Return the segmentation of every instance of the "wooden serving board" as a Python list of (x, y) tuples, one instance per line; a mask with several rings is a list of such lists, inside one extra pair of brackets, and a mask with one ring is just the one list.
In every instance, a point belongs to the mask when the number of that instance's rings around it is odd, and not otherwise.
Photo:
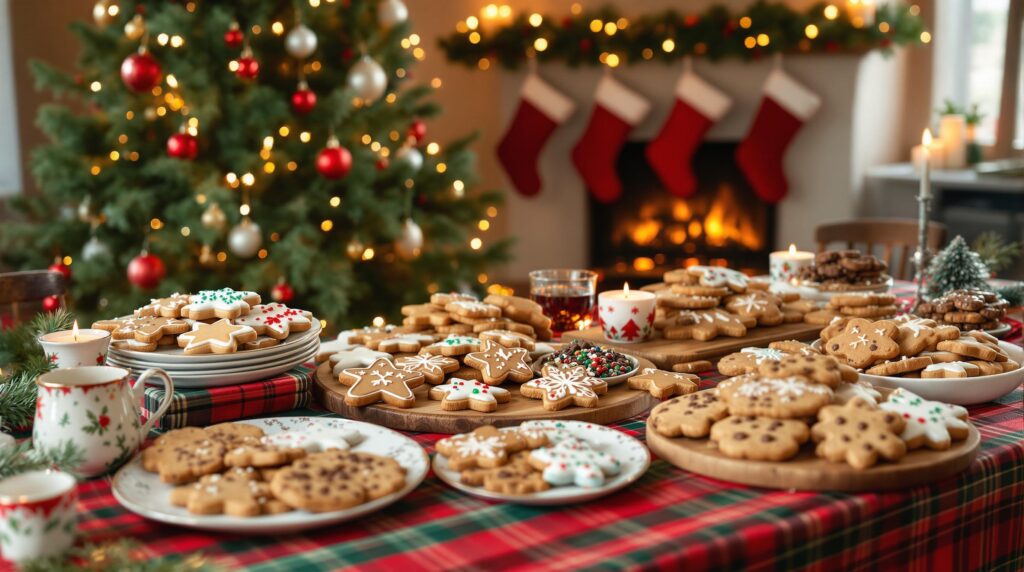
[(689, 340), (671, 340), (663, 338), (660, 332), (656, 333), (654, 338), (648, 341), (631, 344), (608, 342), (598, 326), (580, 331), (566, 332), (562, 334), (562, 341), (570, 341), (580, 339), (648, 359), (662, 369), (670, 370), (673, 364), (701, 360), (715, 361), (719, 358), (747, 347), (765, 347), (773, 341), (788, 340), (809, 340), (817, 338), (824, 326), (804, 323), (795, 323), (769, 327), (757, 327), (748, 329), (747, 335), (740, 338), (721, 336), (709, 341)]
[(857, 470), (845, 463), (833, 463), (815, 456), (813, 443), (804, 444), (796, 457), (784, 462), (753, 461), (731, 458), (721, 454), (710, 439), (668, 438), (656, 433), (648, 417), (646, 441), (650, 450), (672, 465), (708, 477), (764, 488), (831, 491), (872, 491), (902, 489), (942, 479), (965, 470), (973, 461), (979, 449), (981, 435), (971, 423), (966, 440), (954, 442), (949, 450), (935, 451), (923, 448), (911, 451), (896, 464), (883, 461), (865, 470)]
[[(483, 425), (512, 426), (530, 420), (546, 419), (555, 420), (577, 420), (603, 425), (644, 413), (660, 402), (645, 391), (630, 390), (625, 382), (609, 387), (607, 393), (601, 396), (597, 406), (593, 408), (571, 406), (558, 411), (544, 410), (541, 400), (520, 397), (516, 384), (509, 382), (504, 385), (512, 394), (511, 400), (489, 414), (469, 410), (449, 411), (441, 408), (440, 401), (430, 400), (427, 396), (430, 387), (427, 383), (415, 390), (417, 400), (415, 407), (406, 409), (380, 403), (362, 407), (353, 407), (344, 403), (344, 395), (348, 388), (340, 383), (328, 362), (318, 368), (314, 387), (317, 397), (326, 408), (347, 418), (373, 423), (398, 430), (452, 434), (466, 432)], [(649, 360), (639, 358), (639, 369), (655, 367)]]

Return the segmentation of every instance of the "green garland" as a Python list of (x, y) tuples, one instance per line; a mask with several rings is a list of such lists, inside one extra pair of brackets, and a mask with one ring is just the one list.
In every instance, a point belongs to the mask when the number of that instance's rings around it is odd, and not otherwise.
[(571, 66), (607, 64), (611, 66), (648, 60), (671, 62), (693, 55), (715, 60), (732, 57), (751, 60), (775, 53), (861, 53), (876, 49), (889, 53), (895, 45), (915, 45), (931, 41), (917, 7), (895, 3), (878, 6), (874, 24), (857, 26), (839, 2), (834, 4), (818, 3), (803, 11), (797, 11), (781, 3), (760, 1), (738, 14), (720, 5), (711, 6), (701, 14), (685, 14), (672, 10), (628, 19), (611, 7), (570, 15), (563, 18), (519, 13), (510, 24), (486, 30), (460, 22), (456, 32), (439, 41), (449, 61), (486, 69), (493, 60), (505, 68), (514, 69), (534, 55), (539, 62), (561, 61)]
[(61, 441), (60, 445), (51, 448), (37, 449), (32, 447), (31, 441), (26, 440), (9, 447), (0, 446), (0, 479), (35, 470), (42, 470), (55, 467), (65, 472), (78, 476), (75, 470), (85, 459), (85, 452), (74, 444), (71, 440)]
[(25, 572), (99, 571), (138, 572), (210, 572), (224, 569), (209, 560), (202, 553), (179, 554), (163, 557), (152, 557), (137, 541), (119, 540), (100, 544), (90, 543), (72, 548), (68, 553), (60, 556), (29, 561), (21, 569)]
[(11, 430), (30, 427), (35, 412), (36, 390), (35, 379), (40, 375), (50, 370), (53, 366), (45, 357), (36, 339), (37, 335), (70, 329), (74, 317), (63, 308), (53, 313), (42, 313), (36, 316), (33, 321), (7, 330), (0, 330), (0, 367), (3, 372), (0, 378), (0, 430)]

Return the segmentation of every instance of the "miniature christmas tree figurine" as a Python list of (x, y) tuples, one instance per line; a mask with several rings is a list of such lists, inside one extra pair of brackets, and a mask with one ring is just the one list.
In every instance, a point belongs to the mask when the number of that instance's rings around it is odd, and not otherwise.
[(928, 268), (929, 279), (927, 292), (929, 298), (939, 297), (952, 290), (970, 288), (988, 289), (987, 280), (989, 276), (989, 271), (979, 255), (971, 250), (965, 240), (958, 235), (941, 251), (934, 258)]

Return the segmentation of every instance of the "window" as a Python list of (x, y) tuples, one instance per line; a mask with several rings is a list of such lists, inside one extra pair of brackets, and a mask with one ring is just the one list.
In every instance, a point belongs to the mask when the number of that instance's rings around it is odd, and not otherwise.
[(15, 103), (15, 92), (11, 25), (9, 13), (9, 0), (0, 0), (0, 197), (12, 195), (20, 192), (21, 182), (19, 145), (17, 129), (17, 111)]

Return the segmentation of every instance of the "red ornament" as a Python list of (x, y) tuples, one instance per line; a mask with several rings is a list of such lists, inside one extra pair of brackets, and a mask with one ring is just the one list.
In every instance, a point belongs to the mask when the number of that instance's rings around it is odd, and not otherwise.
[(45, 297), (42, 301), (42, 306), (45, 311), (49, 312), (53, 312), (57, 310), (60, 306), (60, 301), (59, 297), (55, 295)]
[(411, 124), (408, 130), (408, 136), (414, 138), (416, 143), (420, 143), (425, 137), (427, 133), (426, 123), (419, 119), (415, 119)]
[(316, 167), (321, 176), (328, 179), (340, 179), (344, 177), (349, 173), (352, 163), (352, 157), (350, 152), (344, 147), (340, 145), (336, 137), (332, 136), (329, 140), (326, 148), (319, 153), (316, 160)]
[(181, 159), (190, 160), (194, 160), (198, 154), (198, 141), (196, 137), (186, 132), (180, 132), (172, 135), (167, 141), (166, 147), (168, 156)]
[(129, 89), (136, 92), (146, 92), (158, 85), (162, 77), (162, 70), (160, 64), (147, 52), (142, 52), (130, 55), (123, 61), (120, 71), (122, 80)]
[(684, 26), (690, 28), (696, 26), (699, 22), (699, 16), (694, 14), (690, 14), (684, 17)]
[(244, 34), (240, 29), (237, 22), (232, 24), (230, 28), (224, 33), (224, 41), (227, 46), (231, 48), (240, 48), (244, 42)]
[(145, 251), (144, 251), (130, 261), (127, 270), (127, 277), (129, 282), (143, 289), (151, 289), (157, 286), (166, 274), (166, 269), (164, 264), (160, 258)]
[(303, 115), (307, 114), (313, 110), (317, 101), (316, 93), (308, 88), (308, 85), (304, 82), (300, 82), (297, 91), (294, 92), (291, 98), (292, 109), (298, 114)]
[(59, 257), (53, 264), (48, 267), (48, 271), (59, 273), (63, 275), (66, 281), (69, 281), (71, 278), (71, 271), (70, 267), (66, 265), (61, 262)]
[(589, 38), (585, 38), (579, 41), (579, 47), (582, 52), (589, 52), (592, 47), (592, 42)]
[(341, 52), (341, 58), (343, 63), (349, 62), (354, 58), (355, 53), (353, 49), (349, 47), (344, 47)]
[(249, 54), (244, 54), (236, 60), (237, 65), (236, 74), (240, 79), (247, 80), (254, 80), (258, 75), (260, 66), (258, 61)]
[(378, 159), (375, 165), (378, 171), (382, 171), (388, 168), (389, 164), (387, 158), (382, 157)]
[(293, 300), (295, 295), (294, 289), (282, 278), (276, 285), (272, 287), (271, 296), (274, 301), (281, 303), (287, 303)]

